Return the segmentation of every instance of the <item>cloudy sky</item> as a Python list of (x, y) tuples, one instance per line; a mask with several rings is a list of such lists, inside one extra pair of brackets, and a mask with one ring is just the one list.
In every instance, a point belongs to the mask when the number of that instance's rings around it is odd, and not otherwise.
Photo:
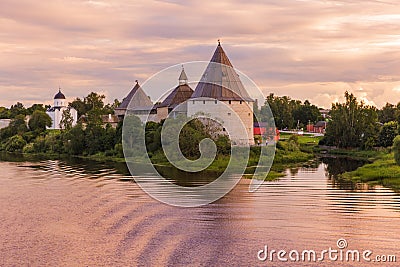
[(37, 1), (33, 0), (0, 0), (0, 106), (8, 106), (20, 100), (26, 105), (34, 103), (50, 103), (59, 86), (69, 99), (86, 96), (91, 91), (102, 92), (110, 102), (115, 98), (122, 99), (133, 85), (135, 80), (144, 81), (152, 75), (166, 67), (184, 62), (210, 59), (219, 38), (234, 66), (247, 75), (267, 94), (288, 95), (296, 99), (308, 100), (321, 106), (329, 107), (331, 102), (341, 100), (344, 92), (349, 90), (368, 103), (380, 107), (387, 102), (396, 103), (400, 100), (400, 6), (396, 0), (369, 1), (341, 0), (337, 1), (323, 0), (245, 0), (146, 1), (122, 0), (96, 1), (70, 0)]

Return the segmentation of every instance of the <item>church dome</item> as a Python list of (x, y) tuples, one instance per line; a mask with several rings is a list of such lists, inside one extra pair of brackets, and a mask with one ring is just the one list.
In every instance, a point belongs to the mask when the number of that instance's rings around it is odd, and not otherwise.
[(60, 89), (59, 88), (59, 92), (54, 96), (54, 99), (66, 99), (65, 95), (62, 93)]

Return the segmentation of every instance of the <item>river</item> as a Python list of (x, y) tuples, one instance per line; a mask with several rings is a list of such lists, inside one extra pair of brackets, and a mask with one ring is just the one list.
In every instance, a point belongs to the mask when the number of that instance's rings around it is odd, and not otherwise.
[[(351, 167), (349, 161), (327, 160), (316, 162), (307, 167), (288, 170), (286, 176), (276, 181), (266, 183), (255, 193), (248, 192), (249, 180), (244, 179), (225, 197), (209, 205), (196, 208), (179, 208), (160, 203), (145, 194), (131, 179), (123, 165), (79, 160), (38, 160), (15, 158), (5, 160), (4, 155), (0, 165), (0, 266), (235, 266), (367, 266), (368, 261), (330, 261), (326, 258), (320, 262), (301, 261), (295, 263), (291, 260), (284, 262), (276, 258), (260, 261), (256, 255), (267, 245), (269, 250), (299, 251), (308, 250), (321, 251), (330, 247), (337, 249), (337, 239), (346, 239), (348, 249), (373, 252), (371, 259), (378, 255), (396, 255), (400, 246), (400, 196), (389, 189), (381, 187), (370, 188), (336, 180), (332, 175), (346, 162)], [(373, 265), (390, 266), (390, 263), (378, 263)]]

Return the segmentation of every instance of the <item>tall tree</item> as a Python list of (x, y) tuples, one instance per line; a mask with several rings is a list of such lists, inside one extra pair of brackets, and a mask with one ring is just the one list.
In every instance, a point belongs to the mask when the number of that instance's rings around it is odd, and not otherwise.
[(78, 124), (71, 128), (71, 130), (67, 131), (64, 137), (66, 145), (65, 144), (66, 150), (67, 152), (74, 155), (80, 155), (84, 152), (85, 148), (85, 132), (81, 123), (78, 123)]
[(37, 110), (45, 112), (46, 111), (46, 107), (42, 104), (33, 104), (31, 107), (27, 108), (27, 114), (31, 115), (32, 114)]
[(384, 147), (388, 147), (393, 145), (393, 141), (396, 136), (398, 132), (398, 123), (395, 121), (391, 121), (384, 124), (380, 131), (377, 143), (378, 146)]
[(378, 118), (376, 108), (370, 106), (366, 106), (363, 102), (358, 102), (354, 95), (347, 92), (345, 94), (346, 103), (338, 103), (332, 104), (332, 108), (330, 113), (331, 117), (331, 121), (327, 127), (325, 136), (327, 144), (342, 147), (356, 147), (367, 148), (373, 146), (379, 131)]
[(5, 107), (0, 107), (0, 119), (9, 119), (11, 114), (10, 113), (9, 109)]
[(297, 105), (297, 106), (293, 111), (293, 117), (295, 121), (295, 122), (299, 121), (301, 127), (305, 127), (309, 122), (312, 123), (316, 123), (320, 118), (321, 120), (321, 115), (320, 111), (317, 106), (313, 105), (307, 100), (306, 101), (305, 99), (304, 104)]
[(84, 98), (84, 102), (86, 106), (86, 109), (87, 111), (95, 109), (96, 110), (102, 110), (104, 107), (104, 103), (105, 95), (101, 95), (94, 92), (91, 92), (89, 95)]
[(70, 130), (72, 128), (73, 122), (73, 117), (70, 111), (70, 108), (68, 108), (64, 110), (63, 109), (62, 116), (60, 123), (61, 128), (66, 130)]
[(79, 98), (76, 98), (75, 100), (70, 103), (69, 102), (69, 107), (73, 107), (76, 111), (77, 109), (78, 117), (80, 117), (85, 114), (86, 114), (87, 111), (86, 106), (84, 101)]
[(46, 127), (50, 127), (52, 125), (52, 121), (51, 119), (44, 111), (36, 110), (32, 114), (28, 124), (31, 131), (33, 131), (37, 133), (40, 133), (46, 130)]
[(378, 116), (379, 120), (381, 123), (385, 123), (396, 120), (398, 116), (398, 109), (395, 105), (388, 103), (386, 103), (386, 104), (382, 109), (378, 111)]
[(14, 118), (18, 115), (27, 115), (27, 111), (23, 104), (19, 102), (15, 103), (17, 104), (11, 106), (10, 109), (10, 118)]
[[(278, 97), (271, 93), (267, 98), (267, 102), (273, 114), (275, 121), (276, 126), (281, 129), (286, 128), (293, 128), (294, 124), (294, 120), (292, 115), (293, 107), (297, 105), (296, 101), (292, 102), (288, 96)], [(267, 118), (268, 114), (267, 109), (264, 105), (261, 109), (261, 117), (262, 121), (266, 121), (270, 118)]]
[(12, 119), (8, 127), (12, 136), (17, 134), (21, 135), (26, 132), (28, 131), (28, 130), (25, 119), (25, 115), (19, 114), (21, 115), (14, 116), (16, 117)]

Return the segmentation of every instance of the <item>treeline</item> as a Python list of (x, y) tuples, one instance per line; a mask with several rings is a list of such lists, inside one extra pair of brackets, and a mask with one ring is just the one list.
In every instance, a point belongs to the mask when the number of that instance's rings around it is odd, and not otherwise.
[(0, 107), (0, 119), (12, 119), (19, 115), (27, 116), (28, 115), (32, 115), (36, 110), (45, 112), (49, 107), (50, 109), (50, 105), (37, 104), (33, 104), (33, 105), (27, 108), (22, 104), (22, 103), (18, 102), (17, 103), (13, 105), (9, 108), (5, 107)]
[[(103, 124), (102, 115), (113, 114), (115, 108), (120, 104), (116, 99), (112, 105), (104, 103), (105, 96), (95, 93), (91, 93), (83, 99), (77, 98), (68, 105), (77, 109), (80, 119), (76, 125), (72, 128), (72, 121), (68, 119), (68, 112), (62, 114), (62, 130), (47, 130), (46, 127), (50, 127), (52, 123), (51, 118), (45, 113), (45, 109), (36, 109), (30, 116), (29, 122), (26, 124), (26, 115), (30, 114), (21, 103), (8, 109), (14, 112), (9, 126), (0, 130), (0, 151), (31, 153), (60, 154), (83, 156), (97, 155), (104, 156), (123, 157), (122, 140), (123, 121), (119, 122), (115, 129), (109, 123)], [(230, 153), (230, 142), (228, 137), (213, 134), (211, 130), (197, 120), (191, 120), (182, 130), (179, 137), (179, 145), (183, 154), (189, 158), (196, 159), (201, 155), (197, 144), (205, 138), (212, 138), (216, 143), (219, 154), (225, 155)], [(145, 127), (145, 138), (147, 151), (150, 157), (164, 157), (161, 144), (161, 131), (164, 121), (158, 123), (149, 121)], [(134, 132), (127, 137), (126, 143), (133, 147), (141, 143), (135, 139), (144, 128), (139, 118), (135, 116), (128, 116), (124, 122), (132, 126)], [(41, 104), (34, 107), (43, 107)], [(18, 106), (18, 112), (14, 111)]]
[[(0, 107), (0, 118), (8, 118), (12, 120), (9, 126), (0, 130), (0, 150), (12, 152), (41, 153), (85, 155), (103, 154), (109, 156), (122, 156), (122, 122), (115, 128), (103, 123), (102, 115), (112, 114), (119, 103), (116, 99), (112, 104), (104, 104), (105, 96), (93, 92), (82, 99), (77, 98), (68, 105), (77, 109), (79, 116), (79, 123), (73, 127), (68, 114), (63, 114), (63, 130), (46, 130), (51, 124), (51, 118), (44, 112), (48, 107), (41, 104), (35, 104), (26, 109), (21, 103), (17, 103), (9, 108)], [(387, 104), (381, 109), (366, 105), (352, 94), (345, 92), (345, 103), (333, 103), (330, 114), (325, 136), (319, 144), (344, 148), (353, 147), (367, 149), (374, 147), (387, 147), (392, 146), (394, 137), (399, 134), (400, 110), (400, 105)], [(308, 101), (293, 100), (286, 96), (280, 97), (271, 94), (266, 98), (274, 117), (276, 125), (280, 129), (304, 128), (309, 122), (314, 123), (321, 119), (320, 109)], [(198, 146), (193, 144), (206, 137), (214, 139), (217, 143), (219, 153), (226, 154), (230, 139), (214, 135), (210, 130), (202, 127), (202, 123), (194, 121), (188, 124), (181, 133), (180, 142), (182, 153), (191, 158), (195, 158), (199, 156)], [(158, 155), (161, 150), (160, 136), (163, 123), (147, 122), (145, 135), (147, 148), (151, 156)], [(267, 107), (263, 105), (260, 110), (254, 109), (263, 121), (268, 121)], [(27, 114), (30, 118), (29, 123), (25, 123)]]
[[(272, 92), (266, 100), (274, 116), (275, 124), (278, 129), (286, 129), (305, 128), (310, 123), (315, 123), (320, 120), (323, 120), (319, 109), (317, 106), (313, 105), (306, 99), (303, 103), (299, 100), (294, 100), (287, 96), (281, 96), (283, 97), (275, 96)], [(256, 115), (263, 121), (269, 121), (269, 113), (266, 106), (264, 104), (261, 108), (260, 113)], [(254, 110), (257, 111), (256, 107)]]
[(345, 92), (345, 103), (333, 103), (330, 113), (330, 120), (327, 126), (325, 136), (320, 142), (321, 145), (325, 145), (336, 146), (342, 148), (353, 148), (370, 149), (374, 147), (388, 147), (393, 145), (393, 140), (399, 133), (400, 105), (396, 106), (388, 104), (380, 110), (373, 106), (366, 105), (362, 101), (358, 101), (352, 93)]
[[(64, 112), (62, 120), (63, 130), (46, 130), (46, 127), (50, 127), (52, 123), (51, 119), (45, 112), (46, 108), (39, 104), (32, 105), (35, 109), (31, 115), (29, 109), (25, 109), (21, 103), (14, 105), (9, 109), (2, 109), (11, 120), (9, 126), (0, 130), (0, 150), (11, 152), (60, 154), (81, 155), (90, 155), (98, 153), (106, 153), (109, 155), (118, 155), (122, 156), (122, 150), (121, 139), (122, 123), (115, 129), (109, 124), (104, 125), (100, 116), (114, 112), (114, 106), (104, 103), (105, 96), (95, 93), (91, 93), (82, 100), (78, 98), (73, 101), (69, 106), (79, 106), (78, 112), (81, 111), (80, 120), (76, 126), (72, 127), (72, 120), (68, 116), (68, 112)], [(26, 115), (29, 115), (29, 122), (26, 124)], [(117, 100), (113, 103), (118, 104)]]
[[(103, 114), (114, 114), (114, 110), (120, 103), (116, 98), (112, 104), (104, 104), (105, 96), (92, 92), (87, 96), (82, 99), (77, 98), (68, 105), (74, 108), (78, 111), (78, 117), (89, 113), (93, 110), (94, 111), (99, 111)], [(33, 114), (37, 110), (45, 112), (48, 108), (52, 107), (50, 105), (38, 104), (34, 104), (27, 109), (22, 103), (18, 102), (9, 108), (5, 107), (0, 107), (0, 119), (12, 119), (19, 115), (29, 116)]]

